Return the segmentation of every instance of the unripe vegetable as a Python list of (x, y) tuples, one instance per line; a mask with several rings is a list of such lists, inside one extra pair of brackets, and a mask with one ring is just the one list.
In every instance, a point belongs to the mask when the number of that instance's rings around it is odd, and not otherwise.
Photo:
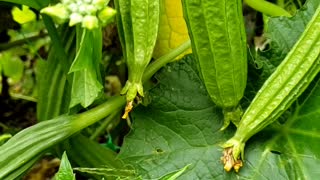
[(243, 96), (246, 85), (247, 75), (247, 60), (246, 37), (242, 11), (242, 0), (221, 0), (217, 1), (207, 0), (196, 1), (192, 0), (182, 0), (184, 13), (192, 44), (192, 50), (197, 60), (201, 77), (212, 100), (216, 105), (223, 109), (224, 119), (224, 124), (221, 130), (225, 129), (229, 125), (231, 120), (236, 126), (239, 123), (242, 112), (239, 102)]
[(320, 6), (318, 6), (317, 10), (300, 38), (288, 54), (275, 71), (267, 80), (257, 94), (244, 114), (236, 132), (234, 136), (226, 142), (223, 146), (225, 148), (223, 160), (225, 170), (230, 171), (233, 167), (237, 173), (242, 164), (241, 160), (244, 160), (244, 148), (247, 140), (273, 122), (299, 97), (320, 71)]
[(146, 68), (150, 61), (155, 44), (157, 36), (159, 23), (159, 4), (160, 4), (159, 0), (148, 1), (146, 0), (116, 0), (115, 4), (118, 14), (117, 12), (118, 29), (122, 46), (128, 69), (128, 79), (124, 87), (121, 92), (121, 94), (125, 94), (127, 99), (127, 105), (126, 112), (122, 118), (126, 118), (132, 107), (132, 103), (136, 96), (144, 96), (142, 82), (142, 77)]

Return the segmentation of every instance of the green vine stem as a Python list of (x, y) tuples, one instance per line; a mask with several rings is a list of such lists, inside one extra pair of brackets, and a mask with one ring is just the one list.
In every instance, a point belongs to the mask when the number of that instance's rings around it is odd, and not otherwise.
[(0, 46), (0, 51), (4, 51), (17, 46), (21, 46), (22, 45), (30, 42), (35, 41), (48, 36), (49, 35), (45, 33), (41, 33), (41, 34), (29, 37), (28, 37), (21, 39), (11, 42), (7, 43), (1, 43)]
[(167, 54), (159, 58), (149, 65), (145, 71), (143, 77), (142, 81), (145, 82), (145, 81), (150, 79), (158, 70), (173, 60), (185, 51), (191, 48), (191, 42), (192, 41), (188, 40)]
[(244, 0), (245, 3), (249, 6), (258, 11), (271, 16), (282, 16), (291, 17), (292, 15), (284, 9), (279, 6), (276, 5), (271, 3), (264, 0)]
[[(142, 81), (144, 82), (148, 80), (161, 68), (165, 65), (170, 62), (181, 54), (185, 51), (189, 49), (191, 46), (191, 42), (189, 39), (188, 41), (179, 46), (173, 50), (169, 53), (163, 56), (156, 60), (148, 66), (145, 72), (144, 72)], [(111, 113), (99, 128), (90, 138), (90, 139), (94, 139), (106, 128), (119, 112), (115, 112)]]

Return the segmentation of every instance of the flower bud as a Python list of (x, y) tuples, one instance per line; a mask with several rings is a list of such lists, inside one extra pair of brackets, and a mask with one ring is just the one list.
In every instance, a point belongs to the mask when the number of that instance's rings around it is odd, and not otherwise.
[(79, 9), (78, 12), (79, 13), (83, 15), (86, 15), (87, 13), (87, 5), (83, 4), (79, 6), (78, 9)]
[(89, 6), (88, 4), (86, 10), (87, 8), (87, 14), (94, 15), (96, 14), (97, 10), (97, 8), (93, 5), (89, 4)]
[(63, 4), (59, 3), (53, 6), (49, 6), (44, 8), (40, 11), (41, 13), (49, 15), (56, 23), (61, 24), (65, 22), (66, 22), (69, 17), (69, 13), (67, 9)]
[(83, 16), (77, 13), (72, 13), (70, 16), (69, 26), (72, 26), (78, 23), (82, 22), (83, 18)]
[(78, 12), (79, 11), (79, 7), (78, 7), (77, 3), (69, 3), (71, 4), (67, 4), (69, 5), (67, 6), (69, 11), (72, 12)]
[(113, 18), (116, 14), (116, 10), (113, 9), (109, 7), (105, 7), (104, 9), (100, 11), (98, 15), (99, 19), (102, 23), (104, 25), (108, 24), (109, 23), (113, 20)]
[(87, 29), (91, 30), (95, 28), (98, 28), (99, 26), (99, 22), (96, 16), (88, 15), (84, 17), (82, 23), (82, 27)]

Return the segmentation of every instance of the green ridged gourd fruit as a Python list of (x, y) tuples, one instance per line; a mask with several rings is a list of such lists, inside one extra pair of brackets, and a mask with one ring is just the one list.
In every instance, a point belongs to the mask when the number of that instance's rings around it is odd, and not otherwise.
[(245, 143), (254, 135), (278, 119), (304, 91), (320, 71), (320, 7), (319, 5), (316, 11), (300, 38), (285, 58), (270, 77), (266, 81), (257, 94), (245, 112), (234, 136), (224, 143), (223, 147), (225, 148), (223, 157), (224, 167), (226, 171), (230, 171), (232, 168), (237, 172), (242, 165), (242, 161), (244, 158), (244, 151)]
[(192, 50), (198, 62), (199, 71), (209, 95), (214, 103), (223, 110), (224, 118), (224, 124), (221, 130), (227, 128), (231, 121), (237, 126), (241, 118), (242, 112), (239, 102), (242, 99), (246, 85), (247, 77), (247, 56), (245, 27), (244, 25), (242, 11), (242, 0), (182, 0), (184, 14), (192, 44)]
[(144, 96), (142, 81), (142, 77), (146, 68), (150, 61), (153, 53), (154, 48), (156, 43), (159, 25), (160, 11), (160, 0), (115, 0), (115, 5), (117, 12), (117, 22), (119, 35), (124, 55), (128, 69), (128, 79), (126, 83), (121, 92), (122, 95), (126, 95), (127, 103), (126, 110), (123, 116), (124, 120), (128, 114), (131, 110), (133, 101), (137, 96)]

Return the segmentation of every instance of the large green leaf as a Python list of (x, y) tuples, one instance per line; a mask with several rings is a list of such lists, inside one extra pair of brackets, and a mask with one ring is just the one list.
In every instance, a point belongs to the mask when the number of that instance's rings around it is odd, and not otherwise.
[(318, 144), (320, 136), (320, 123), (315, 123), (320, 115), (320, 91), (320, 84), (314, 87), (313, 91), (303, 104), (300, 104), (295, 113), (289, 117), (286, 123), (282, 125), (276, 125), (257, 135), (247, 143), (245, 154), (245, 163), (239, 174), (233, 172), (226, 173), (220, 160), (223, 151), (220, 146), (231, 134), (233, 130), (223, 132), (219, 131), (223, 121), (220, 109), (216, 108), (209, 98), (197, 73), (193, 59), (189, 57), (177, 63), (172, 64), (163, 69), (158, 75), (159, 85), (150, 92), (151, 104), (147, 107), (138, 107), (133, 116), (134, 128), (126, 138), (119, 157), (136, 168), (143, 178), (150, 179), (158, 178), (169, 172), (180, 169), (191, 163), (189, 169), (179, 179), (277, 179), (313, 179), (320, 176), (317, 166), (320, 162), (320, 148)]
[(171, 65), (164, 68), (158, 76), (159, 82), (158, 86), (150, 92), (151, 104), (147, 107), (140, 107), (136, 109), (133, 117), (134, 125), (134, 129), (126, 138), (120, 154), (120, 158), (136, 166), (144, 178), (158, 178), (170, 172), (180, 169), (189, 164), (191, 164), (188, 171), (181, 176), (182, 179), (196, 179), (202, 177), (213, 178), (215, 172), (223, 173), (223, 168), (219, 160), (222, 152), (218, 145), (231, 135), (229, 131), (222, 133), (218, 130), (221, 128), (223, 118), (220, 110), (215, 107), (207, 93), (198, 75), (193, 59), (189, 58), (183, 61)]
[[(318, 165), (320, 161), (320, 148), (318, 144), (320, 136), (320, 123), (316, 122), (320, 114), (320, 106), (319, 102), (320, 92), (320, 83), (315, 83), (311, 91), (305, 93), (300, 104), (298, 102), (295, 110), (285, 116), (286, 123), (282, 124), (276, 123), (264, 131), (255, 136), (247, 142), (245, 153), (245, 160), (244, 165), (239, 174), (225, 172), (220, 161), (222, 154), (222, 149), (219, 145), (229, 138), (233, 130), (222, 132), (218, 130), (222, 124), (221, 110), (217, 109), (211, 102), (198, 75), (193, 61), (188, 59), (166, 67), (158, 75), (159, 85), (150, 92), (151, 104), (147, 107), (138, 107), (133, 115), (134, 129), (126, 138), (119, 157), (136, 167), (138, 174), (147, 179), (154, 179), (190, 164), (190, 170), (184, 173), (179, 179), (307, 179), (315, 179), (319, 176)], [(289, 19), (280, 18), (270, 20), (278, 23), (269, 23), (269, 29), (275, 28), (278, 32), (269, 37), (279, 44), (272, 49), (272, 53), (280, 52), (286, 55), (288, 51), (285, 47), (291, 48), (305, 27), (319, 1), (309, 0), (308, 10), (300, 11), (297, 17)], [(286, 25), (290, 27), (294, 26), (297, 30), (293, 31), (289, 28), (278, 28)], [(295, 40), (287, 40), (289, 31)], [(249, 82), (253, 87), (263, 82)], [(276, 62), (282, 59), (275, 57), (269, 60)]]

